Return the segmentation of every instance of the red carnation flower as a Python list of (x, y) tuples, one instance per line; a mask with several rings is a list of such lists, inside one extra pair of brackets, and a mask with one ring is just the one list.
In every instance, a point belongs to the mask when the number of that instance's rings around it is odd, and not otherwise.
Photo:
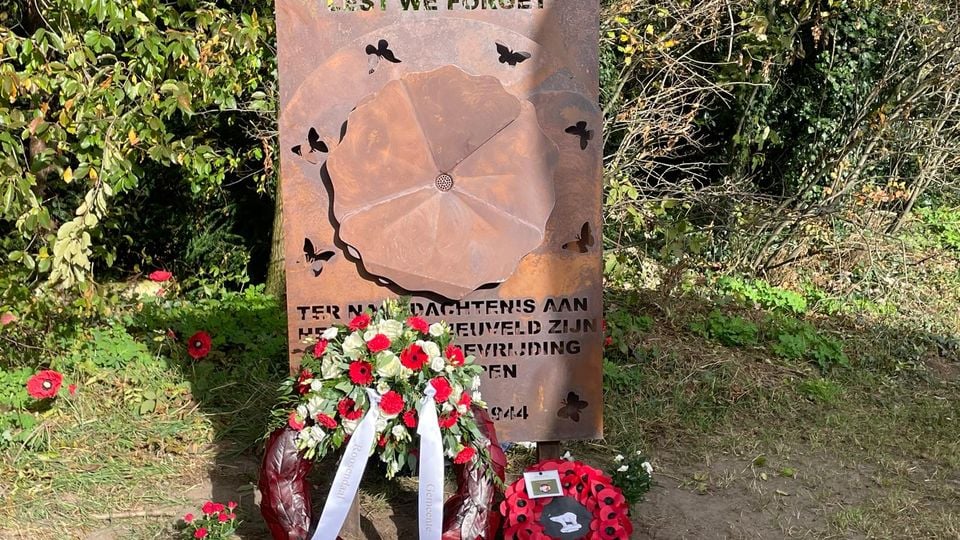
[(467, 392), (463, 392), (458, 402), (458, 406), (462, 405), (468, 408), (471, 406), (472, 400), (472, 396)]
[(201, 508), (204, 514), (209, 515), (216, 513), (217, 511), (215, 508), (215, 503), (211, 501), (207, 501)]
[(444, 414), (440, 416), (438, 422), (440, 427), (444, 429), (448, 429), (454, 426), (457, 422), (459, 417), (459, 413), (455, 410)]
[(232, 511), (233, 510), (238, 507), (238, 503), (237, 503), (233, 501), (229, 501), (227, 505), (227, 508)]
[(338, 424), (335, 419), (326, 414), (322, 413), (318, 413), (315, 417), (316, 422), (327, 429), (332, 429), (336, 428)]
[(208, 355), (211, 349), (212, 341), (210, 335), (202, 329), (191, 336), (188, 341), (188, 353), (193, 359), (198, 360), (203, 358)]
[(29, 378), (26, 384), (27, 391), (30, 396), (37, 399), (42, 399), (55, 397), (59, 390), (62, 384), (62, 376), (59, 372), (52, 370), (41, 370)]
[(452, 392), (452, 388), (448, 380), (443, 377), (436, 377), (430, 380), (430, 383), (436, 391), (434, 398), (436, 403), (442, 403), (448, 400)]
[(407, 326), (419, 332), (424, 334), (428, 333), (429, 329), (429, 325), (423, 318), (412, 316), (407, 318), (406, 322)]
[(173, 275), (171, 272), (164, 270), (156, 270), (151, 273), (148, 276), (149, 279), (154, 282), (165, 282), (171, 279)]
[(400, 360), (402, 365), (414, 371), (419, 371), (430, 359), (420, 346), (416, 344), (411, 344), (400, 353)]
[(364, 313), (357, 316), (351, 320), (348, 324), (348, 328), (352, 331), (362, 330), (366, 329), (371, 321), (370, 314)]
[(302, 430), (305, 424), (303, 420), (299, 418), (296, 411), (291, 411), (291, 412), (288, 418), (288, 423), (289, 427), (297, 431)]
[(390, 339), (386, 335), (382, 334), (377, 334), (367, 342), (368, 350), (372, 353), (377, 353), (386, 350), (390, 347), (391, 343)]
[(402, 420), (405, 426), (409, 428), (417, 428), (417, 414), (415, 410), (412, 409), (405, 412), (402, 417)]
[(218, 520), (220, 523), (224, 523), (230, 519), (226, 513), (222, 513), (218, 515)]
[(297, 382), (297, 388), (299, 393), (303, 394), (307, 393), (310, 389), (310, 383), (305, 381), (312, 379), (313, 375), (311, 371), (307, 369), (302, 369)]
[(454, 459), (454, 464), (464, 464), (472, 461), (476, 454), (475, 450), (471, 447), (467, 446), (462, 449), (456, 456)]
[(464, 364), (465, 360), (464, 354), (461, 348), (452, 344), (447, 346), (445, 353), (451, 364), (455, 366), (461, 366)]
[(373, 378), (372, 370), (373, 368), (371, 363), (360, 360), (356, 360), (349, 365), (349, 377), (354, 384), (361, 386), (367, 386), (372, 382)]
[(352, 398), (343, 398), (338, 403), (337, 409), (342, 418), (346, 420), (357, 420), (363, 415), (363, 411), (359, 409), (355, 409), (356, 403)]
[(398, 393), (392, 390), (387, 392), (381, 397), (380, 408), (385, 415), (392, 416), (399, 414), (403, 409), (405, 404), (402, 396)]
[(207, 529), (204, 527), (200, 527), (195, 531), (194, 536), (194, 537), (198, 539), (202, 539), (206, 537), (208, 533)]
[(194, 519), (194, 515), (191, 513), (187, 513), (183, 518), (184, 522), (189, 524), (190, 522), (191, 524)]
[(328, 340), (321, 339), (315, 344), (313, 352), (314, 357), (319, 358), (323, 355), (326, 349), (328, 344)]

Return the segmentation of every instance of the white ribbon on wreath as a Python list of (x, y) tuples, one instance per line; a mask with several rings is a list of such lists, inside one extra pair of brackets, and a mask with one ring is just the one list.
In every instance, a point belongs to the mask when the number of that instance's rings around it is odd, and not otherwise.
[[(380, 415), (379, 405), (380, 395), (371, 389), (366, 389), (371, 403), (369, 409), (351, 436), (333, 481), (319, 521), (311, 540), (336, 540), (341, 530), (355, 498), (376, 437), (376, 425)], [(443, 487), (443, 447), (434, 398), (436, 390), (428, 384), (423, 398), (418, 405), (419, 422), (417, 432), (420, 438), (419, 465), (419, 540), (440, 540), (442, 532)]]

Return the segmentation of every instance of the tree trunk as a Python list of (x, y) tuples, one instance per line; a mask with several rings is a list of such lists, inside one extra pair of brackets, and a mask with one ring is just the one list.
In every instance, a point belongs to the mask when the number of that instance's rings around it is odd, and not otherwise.
[(270, 258), (266, 283), (266, 292), (278, 298), (283, 299), (285, 295), (284, 248), (283, 219), (283, 208), (280, 179), (278, 177), (277, 184), (274, 220), (273, 220)]

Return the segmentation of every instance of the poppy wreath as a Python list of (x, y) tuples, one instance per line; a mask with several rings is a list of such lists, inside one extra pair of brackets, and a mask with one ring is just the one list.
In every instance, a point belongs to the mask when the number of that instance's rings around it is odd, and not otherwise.
[[(527, 493), (523, 476), (507, 488), (500, 506), (500, 511), (504, 518), (504, 540), (543, 540), (555, 538), (581, 538), (587, 540), (614, 540), (629, 539), (632, 532), (632, 525), (629, 519), (629, 506), (620, 489), (613, 485), (611, 478), (602, 471), (580, 462), (560, 460), (547, 460), (534, 465), (527, 471), (558, 471), (561, 483), (562, 493), (556, 497), (530, 499)], [(553, 537), (546, 531), (544, 514), (549, 512), (549, 507), (558, 501), (566, 501), (589, 516), (589, 527), (576, 532)]]

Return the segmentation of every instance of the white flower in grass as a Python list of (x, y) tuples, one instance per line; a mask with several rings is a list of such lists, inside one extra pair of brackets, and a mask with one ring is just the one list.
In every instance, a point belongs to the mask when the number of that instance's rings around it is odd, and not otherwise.
[(321, 334), (321, 338), (328, 341), (335, 339), (338, 334), (339, 330), (337, 327), (330, 327)]
[(646, 471), (648, 475), (652, 475), (653, 471), (653, 467), (650, 463), (645, 461), (641, 465), (642, 468)]
[(378, 332), (385, 335), (392, 341), (400, 337), (404, 331), (404, 326), (401, 321), (389, 319), (381, 322), (378, 326)]
[(618, 463), (622, 462), (625, 458), (623, 455), (619, 454), (614, 458), (614, 460), (617, 464)]
[(351, 334), (344, 340), (342, 348), (343, 348), (343, 353), (350, 359), (355, 360), (363, 356), (366, 349), (366, 342), (359, 331)]
[(446, 325), (442, 322), (438, 322), (430, 325), (429, 330), (429, 334), (434, 337), (440, 337), (444, 335), (447, 331)]
[(638, 456), (642, 456), (642, 450), (638, 450), (634, 453)]
[(444, 370), (446, 366), (446, 363), (444, 358), (440, 356), (435, 356), (430, 359), (430, 367), (433, 371), (440, 372)]
[(566, 461), (574, 461), (574, 459), (569, 451), (566, 451), (561, 458), (562, 459)]
[(626, 465), (621, 465), (617, 470), (617, 472), (625, 472), (630, 468)]
[(393, 438), (397, 441), (403, 441), (410, 440), (411, 438), (409, 433), (405, 426), (398, 424), (393, 427), (391, 431)]

